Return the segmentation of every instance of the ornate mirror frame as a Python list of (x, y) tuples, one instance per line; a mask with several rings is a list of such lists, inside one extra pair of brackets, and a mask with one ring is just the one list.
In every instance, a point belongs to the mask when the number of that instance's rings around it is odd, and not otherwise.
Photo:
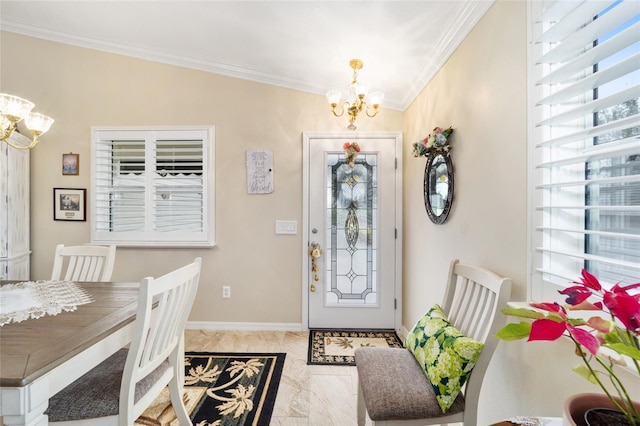
[(450, 213), (453, 201), (454, 189), (454, 173), (453, 164), (449, 153), (438, 153), (432, 150), (427, 157), (427, 162), (425, 168), (423, 185), (425, 209), (431, 221), (436, 224), (442, 224), (446, 222)]

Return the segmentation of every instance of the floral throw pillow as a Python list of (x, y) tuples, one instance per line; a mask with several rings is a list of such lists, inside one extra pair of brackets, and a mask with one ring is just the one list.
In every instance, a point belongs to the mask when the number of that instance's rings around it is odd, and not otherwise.
[(440, 407), (443, 413), (447, 412), (469, 377), (485, 344), (465, 336), (448, 321), (440, 306), (436, 304), (418, 321), (405, 340), (405, 346), (414, 356), (425, 372), (431, 384)]

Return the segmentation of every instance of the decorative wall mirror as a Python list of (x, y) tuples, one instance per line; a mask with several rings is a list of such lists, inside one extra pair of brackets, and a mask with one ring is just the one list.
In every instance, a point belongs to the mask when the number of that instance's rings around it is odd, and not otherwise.
[(424, 200), (427, 213), (431, 221), (436, 224), (443, 224), (447, 220), (452, 206), (454, 190), (454, 174), (452, 161), (449, 153), (438, 153), (434, 150), (429, 153), (427, 160), (424, 176)]

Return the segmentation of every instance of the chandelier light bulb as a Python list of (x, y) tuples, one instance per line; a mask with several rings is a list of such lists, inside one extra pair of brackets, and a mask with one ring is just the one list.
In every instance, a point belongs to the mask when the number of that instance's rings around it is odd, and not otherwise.
[(328, 100), (329, 104), (333, 106), (333, 105), (337, 106), (337, 105), (340, 101), (341, 97), (341, 93), (339, 91), (335, 90), (330, 90), (332, 91), (328, 91), (326, 95)]
[(45, 133), (49, 130), (54, 121), (51, 117), (38, 113), (30, 113), (25, 119), (25, 123), (28, 129), (35, 133), (37, 132), (38, 135)]

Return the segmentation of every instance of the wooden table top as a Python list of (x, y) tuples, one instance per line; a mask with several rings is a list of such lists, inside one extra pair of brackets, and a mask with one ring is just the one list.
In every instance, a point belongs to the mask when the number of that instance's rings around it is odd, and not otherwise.
[[(47, 315), (37, 319), (31, 319), (17, 323), (10, 323), (0, 327), (0, 387), (20, 387), (28, 384), (92, 345), (135, 319), (139, 292), (139, 283), (103, 283), (79, 283), (93, 298), (93, 302), (78, 306), (74, 312), (63, 312), (54, 316)], [(0, 285), (10, 282), (5, 280)]]

